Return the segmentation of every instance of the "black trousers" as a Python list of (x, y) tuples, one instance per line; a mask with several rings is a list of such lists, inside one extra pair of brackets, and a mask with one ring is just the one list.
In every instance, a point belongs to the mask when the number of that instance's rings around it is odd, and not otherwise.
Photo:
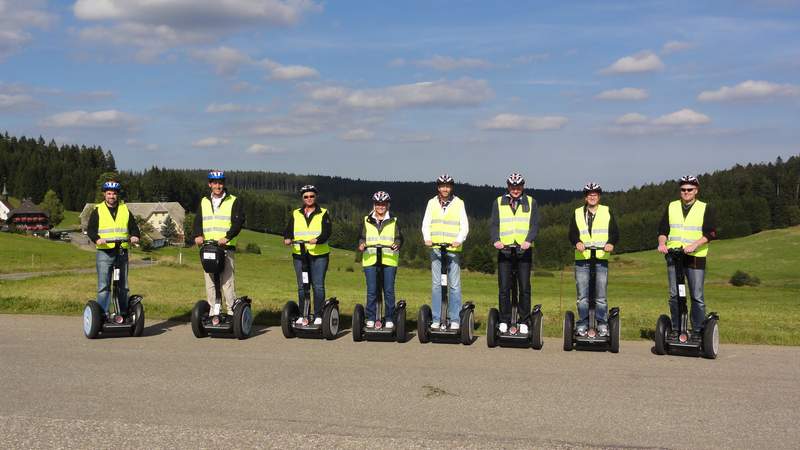
[[(531, 284), (530, 277), (533, 264), (533, 254), (532, 249), (529, 249), (521, 255), (517, 255), (517, 277), (519, 302), (517, 312), (517, 322), (528, 321), (531, 309)], [(511, 323), (511, 298), (512, 276), (512, 256), (509, 251), (501, 250), (498, 253), (498, 273), (499, 295), (500, 321), (506, 323)]]

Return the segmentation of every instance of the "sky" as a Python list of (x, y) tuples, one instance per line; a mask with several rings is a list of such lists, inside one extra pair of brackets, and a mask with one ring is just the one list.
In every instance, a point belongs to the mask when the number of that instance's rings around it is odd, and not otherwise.
[(737, 163), (772, 161), (800, 153), (800, 0), (656, 1), (498, 1), (130, 0), (0, 0), (0, 131), (111, 150), (121, 170), (153, 167), (263, 170), (381, 180), (429, 181), (444, 171), (463, 183), (502, 185), (510, 172), (522, 173), (529, 187), (579, 189), (590, 180), (610, 189), (622, 189), (730, 167)]

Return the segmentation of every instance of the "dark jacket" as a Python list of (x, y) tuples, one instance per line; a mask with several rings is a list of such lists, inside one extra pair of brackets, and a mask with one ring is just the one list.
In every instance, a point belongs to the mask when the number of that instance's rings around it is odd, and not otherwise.
[[(527, 196), (524, 192), (519, 199), (517, 208), (523, 207), (523, 213), (532, 210), (529, 223), (529, 230), (527, 235), (525, 241), (533, 243), (538, 233), (539, 212), (536, 200), (531, 197), (533, 203), (528, 206)], [(490, 237), (492, 243), (499, 241), (499, 208), (496, 199), (493, 203), (492, 213), (490, 221)], [(511, 196), (506, 194), (501, 197), (501, 205), (509, 205)]]
[[(94, 208), (89, 218), (87, 229), (87, 235), (93, 244), (100, 238), (98, 233), (99, 225), (99, 214), (97, 208)], [(134, 214), (130, 212), (127, 227), (129, 236), (140, 237), (140, 230), (135, 220)], [(118, 210), (118, 206), (112, 207), (114, 208), (108, 207), (111, 217), (115, 219)], [(112, 249), (97, 249), (109, 253), (115, 251)]]
[[(230, 240), (236, 237), (241, 231), (245, 221), (245, 213), (243, 208), (241, 199), (237, 197), (234, 201), (231, 210), (231, 227), (226, 234), (226, 239)], [(202, 215), (202, 202), (198, 207), (193, 225), (193, 237), (203, 236)], [(231, 198), (227, 192), (222, 202), (230, 201)], [(210, 193), (207, 197), (211, 202), (211, 196)]]
[[(609, 223), (608, 240), (607, 242), (615, 246), (616, 246), (619, 240), (619, 230), (613, 211), (609, 209), (610, 218)], [(569, 232), (569, 239), (574, 247), (580, 240), (580, 235), (574, 213), (571, 218)], [(593, 224), (593, 220), (588, 223), (588, 230), (591, 232)], [(584, 204), (583, 210), (585, 216), (587, 206)]]
[[(382, 221), (379, 225), (371, 213), (367, 217), (368, 222), (377, 227), (378, 231), (380, 232), (384, 226), (392, 221), (395, 222), (395, 232), (394, 243), (398, 246), (398, 250), (402, 245), (404, 240), (400, 226), (396, 216), (390, 215), (390, 218)], [(366, 244), (366, 225), (363, 220), (361, 223), (358, 245)]]
[[(300, 211), (304, 216), (308, 226), (316, 214), (322, 214), (321, 208), (317, 205), (315, 205), (315, 209), (308, 217), (303, 214), (304, 207), (302, 206), (295, 210), (293, 210), (283, 234), (284, 239), (294, 239), (294, 211)], [(326, 211), (322, 217), (322, 230), (320, 235), (317, 239), (317, 244), (323, 244), (327, 242), (330, 237), (332, 230), (332, 222), (330, 218), (330, 214)]]

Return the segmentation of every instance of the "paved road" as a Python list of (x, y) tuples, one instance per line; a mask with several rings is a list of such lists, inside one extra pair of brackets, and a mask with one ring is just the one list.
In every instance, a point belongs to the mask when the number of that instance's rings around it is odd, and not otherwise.
[(562, 352), (559, 340), (547, 339), (543, 350), (487, 349), (483, 337), (472, 346), (408, 343), (354, 343), (348, 334), (335, 341), (285, 340), (277, 328), (260, 329), (251, 340), (194, 339), (188, 324), (149, 321), (145, 337), (90, 340), (83, 338), (78, 317), (0, 315), (0, 439), (4, 448), (68, 447), (73, 448), (146, 447), (150, 448), (337, 447), (451, 447), (560, 448), (595, 447), (656, 448), (796, 448), (800, 437), (800, 348), (723, 345), (719, 360), (653, 355), (647, 342), (622, 342), (621, 353)]

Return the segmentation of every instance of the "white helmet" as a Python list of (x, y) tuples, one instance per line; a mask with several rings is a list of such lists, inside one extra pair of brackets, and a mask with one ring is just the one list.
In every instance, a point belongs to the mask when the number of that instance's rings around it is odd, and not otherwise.
[(378, 191), (373, 194), (372, 198), (373, 202), (389, 202), (391, 199), (390, 195), (387, 192), (383, 191)]
[(583, 187), (583, 191), (584, 195), (593, 192), (600, 194), (602, 193), (602, 188), (599, 183), (589, 182)]
[(453, 177), (446, 173), (442, 173), (436, 180), (436, 185), (445, 184), (454, 184), (454, 180)]
[(518, 186), (523, 185), (525, 184), (525, 180), (523, 176), (518, 173), (514, 172), (514, 173), (510, 174), (507, 179), (507, 185), (510, 186)]
[(301, 195), (307, 192), (312, 192), (316, 194), (318, 192), (317, 188), (313, 185), (304, 185), (304, 186), (300, 188), (300, 191)]
[(680, 183), (681, 185), (688, 184), (696, 186), (699, 186), (699, 181), (695, 176), (691, 175), (686, 175), (680, 178)]

